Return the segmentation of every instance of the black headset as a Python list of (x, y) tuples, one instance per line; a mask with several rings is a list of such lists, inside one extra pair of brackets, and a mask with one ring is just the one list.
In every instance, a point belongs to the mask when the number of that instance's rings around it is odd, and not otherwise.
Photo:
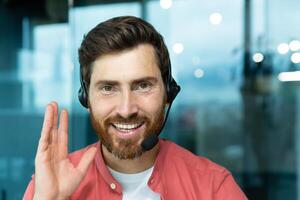
[[(168, 68), (166, 76), (166, 80), (163, 81), (166, 83), (167, 101), (170, 104), (170, 106), (180, 91), (180, 87), (172, 76), (171, 71), (171, 65), (168, 65)], [(81, 104), (83, 106), (86, 108), (88, 108), (88, 94), (86, 86), (86, 84), (83, 79), (82, 68), (82, 66), (80, 66), (80, 87), (78, 93), (78, 97)]]
[(80, 66), (80, 87), (78, 93), (78, 97), (81, 104), (83, 106), (86, 108), (88, 108), (88, 98), (86, 85), (83, 79), (82, 68), (82, 66)]

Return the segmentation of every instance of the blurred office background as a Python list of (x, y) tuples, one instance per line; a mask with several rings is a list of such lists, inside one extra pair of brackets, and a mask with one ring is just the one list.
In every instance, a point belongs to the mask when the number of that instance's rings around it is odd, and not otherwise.
[(118, 15), (132, 15), (141, 17), (153, 24), (163, 35), (171, 55), (174, 77), (182, 87), (182, 91), (176, 100), (162, 137), (169, 138), (195, 153), (206, 157), (228, 168), (250, 200), (300, 200), (300, 183), (298, 178), (300, 173), (300, 3), (296, 0), (161, 0), (69, 0), (0, 0), (0, 200), (20, 200), (34, 170), (34, 158), (41, 127), (45, 105), (55, 99), (60, 106), (68, 109), (70, 113), (70, 152), (97, 140), (90, 125), (88, 113), (78, 102), (77, 93), (79, 86), (79, 67), (77, 57), (77, 51), (84, 34), (99, 22)]

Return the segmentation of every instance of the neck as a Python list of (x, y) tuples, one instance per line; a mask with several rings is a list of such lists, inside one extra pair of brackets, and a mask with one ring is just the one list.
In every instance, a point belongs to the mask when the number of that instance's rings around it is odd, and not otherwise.
[(111, 168), (116, 171), (123, 173), (133, 174), (134, 173), (138, 173), (146, 170), (153, 166), (156, 158), (159, 151), (159, 142), (155, 147), (150, 150), (143, 153), (140, 157), (133, 159), (120, 159), (116, 157), (111, 153), (102, 145), (102, 152), (105, 163)]

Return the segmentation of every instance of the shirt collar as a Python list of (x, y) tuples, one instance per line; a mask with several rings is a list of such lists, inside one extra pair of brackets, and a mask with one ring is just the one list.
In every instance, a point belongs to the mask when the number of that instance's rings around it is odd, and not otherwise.
[(117, 192), (121, 194), (123, 189), (121, 184), (115, 179), (109, 171), (109, 170), (106, 165), (103, 158), (102, 150), (101, 145), (102, 147), (100, 140), (97, 144), (97, 149), (96, 158), (96, 166), (99, 172), (103, 178), (104, 180), (109, 186), (112, 190)]
[[(97, 144), (97, 154), (95, 160), (96, 158), (96, 165), (99, 172), (103, 178), (106, 183), (108, 184), (111, 189), (121, 194), (123, 189), (121, 184), (113, 177), (106, 165), (103, 158), (101, 144), (100, 140)], [(164, 163), (166, 159), (165, 159), (168, 149), (168, 145), (166, 145), (166, 141), (160, 138), (159, 143), (159, 152), (157, 156), (156, 160), (154, 164), (154, 168), (152, 173), (148, 182), (148, 184), (153, 190), (160, 181), (160, 178), (163, 172), (164, 168)]]
[(148, 184), (151, 188), (153, 190), (160, 193), (163, 191), (157, 191), (159, 190), (155, 189), (161, 181), (161, 176), (163, 173), (166, 160), (166, 156), (168, 151), (168, 146), (166, 141), (162, 139), (160, 139), (159, 142), (159, 152), (157, 156), (156, 160), (154, 164), (154, 168), (152, 174), (149, 179)]

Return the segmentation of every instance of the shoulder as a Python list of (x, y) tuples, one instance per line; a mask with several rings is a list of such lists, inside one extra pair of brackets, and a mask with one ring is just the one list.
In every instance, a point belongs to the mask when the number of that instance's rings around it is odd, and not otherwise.
[(214, 176), (226, 177), (226, 176), (230, 175), (230, 172), (225, 168), (206, 158), (205, 157), (196, 155), (180, 146), (170, 141), (165, 140), (164, 143), (168, 148), (166, 159), (170, 163), (186, 167), (189, 171), (196, 173), (203, 174), (210, 174)]
[(168, 141), (164, 141), (163, 144), (167, 149), (163, 165), (164, 163), (165, 172), (171, 177), (180, 177), (179, 180), (185, 180), (185, 183), (193, 183), (189, 184), (190, 188), (194, 186), (207, 189), (207, 191), (211, 191), (214, 195), (221, 195), (223, 200), (224, 195), (232, 194), (244, 198), (233, 198), (236, 199), (246, 199), (236, 183), (231, 173), (224, 167), (204, 157), (196, 155), (189, 151), (172, 142)]
[[(205, 198), (202, 199), (208, 199), (209, 196), (211, 196), (215, 199), (221, 199), (225, 200), (233, 199), (246, 200), (247, 198), (243, 193), (235, 181), (233, 177), (229, 171), (225, 168), (204, 157), (196, 155), (172, 142), (168, 141), (163, 141), (162, 145), (165, 150), (164, 161), (162, 161), (165, 171), (167, 177), (172, 177), (173, 180), (178, 179), (178, 181), (172, 181), (173, 187), (176, 182), (180, 182), (179, 188), (185, 188), (185, 190), (193, 193), (194, 191), (195, 196), (200, 196)], [(206, 188), (203, 190), (198, 188)]]

